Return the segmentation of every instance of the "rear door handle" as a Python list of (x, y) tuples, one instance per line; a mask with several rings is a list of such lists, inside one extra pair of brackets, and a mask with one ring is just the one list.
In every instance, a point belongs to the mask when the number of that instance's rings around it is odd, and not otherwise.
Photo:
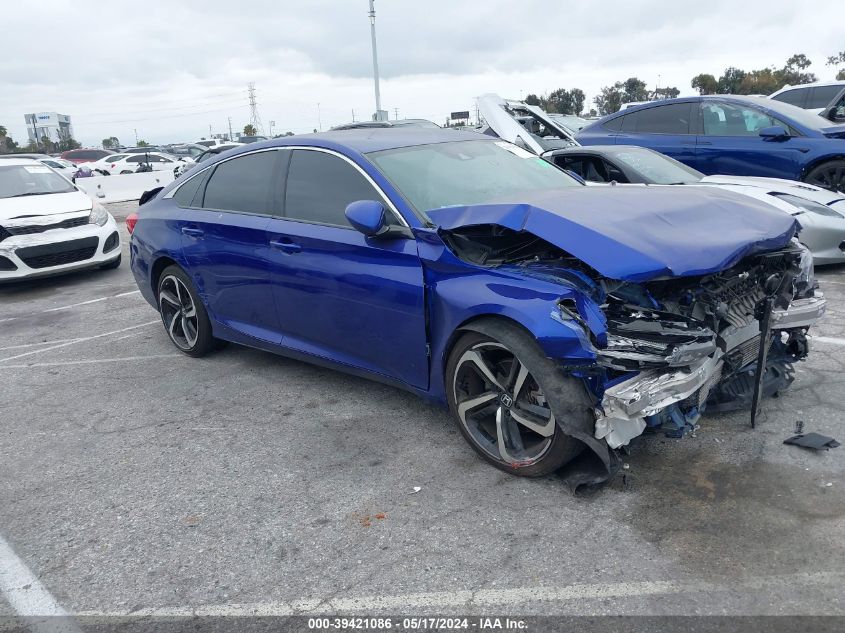
[(300, 245), (294, 243), (287, 238), (281, 238), (279, 239), (270, 241), (270, 245), (274, 248), (290, 254), (297, 253), (301, 251), (302, 249)]
[(204, 236), (204, 231), (198, 228), (192, 227), (182, 227), (181, 232), (186, 235), (191, 237), (200, 238)]

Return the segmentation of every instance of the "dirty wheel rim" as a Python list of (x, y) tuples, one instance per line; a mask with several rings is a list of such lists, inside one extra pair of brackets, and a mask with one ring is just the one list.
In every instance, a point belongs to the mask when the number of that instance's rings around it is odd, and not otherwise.
[(477, 445), (494, 459), (515, 467), (529, 466), (542, 458), (549, 449), (555, 433), (555, 419), (538, 384), (526, 367), (504, 345), (494, 342), (481, 342), (465, 351), (457, 363), (453, 385), (457, 414), (467, 433)]
[(190, 293), (184, 283), (173, 275), (167, 275), (160, 284), (159, 297), (160, 310), (165, 327), (171, 340), (182, 350), (191, 350), (195, 345), (198, 338), (198, 321), (196, 307)]
[(827, 167), (818, 169), (813, 172), (813, 176), (810, 180), (810, 184), (831, 190), (839, 192), (845, 191), (845, 168), (838, 166), (832, 165)]

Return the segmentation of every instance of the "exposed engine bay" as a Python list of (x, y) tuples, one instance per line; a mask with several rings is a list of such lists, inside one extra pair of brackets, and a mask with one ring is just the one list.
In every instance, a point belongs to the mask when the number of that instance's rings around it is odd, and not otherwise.
[(555, 278), (576, 288), (583, 296), (562, 298), (558, 304), (560, 321), (574, 322), (582, 329), (594, 348), (595, 360), (591, 366), (566, 368), (574, 375), (584, 378), (595, 398), (595, 438), (604, 439), (612, 450), (624, 445), (649, 428), (677, 438), (694, 429), (705, 410), (718, 411), (752, 408), (752, 426), (759, 398), (774, 395), (788, 387), (794, 378), (793, 364), (805, 358), (808, 351), (807, 330), (825, 311), (825, 298), (816, 288), (810, 251), (794, 240), (783, 248), (747, 256), (730, 268), (705, 275), (663, 278), (637, 283), (606, 278), (573, 256), (534, 234), (493, 225), (478, 225), (444, 233), (444, 240), (460, 258), (484, 266), (519, 267), (520, 273)]

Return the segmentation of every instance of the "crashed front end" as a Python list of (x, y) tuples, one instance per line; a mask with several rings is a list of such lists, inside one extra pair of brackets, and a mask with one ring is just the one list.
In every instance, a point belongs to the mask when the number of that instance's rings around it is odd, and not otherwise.
[[(695, 427), (703, 411), (749, 409), (758, 397), (775, 395), (793, 381), (793, 363), (807, 357), (807, 331), (825, 312), (825, 298), (816, 288), (810, 252), (795, 241), (783, 249), (745, 258), (728, 270), (703, 276), (658, 280), (637, 284), (603, 280), (604, 292), (601, 308), (606, 320), (606, 333), (593, 339), (600, 376), (596, 412), (595, 438), (604, 439), (611, 449), (623, 446), (648, 428), (661, 431), (671, 437), (680, 437)], [(567, 306), (560, 307), (564, 314), (574, 318)]]

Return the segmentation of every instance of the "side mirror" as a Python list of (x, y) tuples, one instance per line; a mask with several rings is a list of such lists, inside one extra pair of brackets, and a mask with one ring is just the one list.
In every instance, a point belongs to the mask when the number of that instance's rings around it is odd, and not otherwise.
[(785, 139), (790, 137), (789, 133), (781, 126), (776, 125), (762, 128), (758, 131), (759, 136), (766, 140), (778, 140)]
[(385, 219), (385, 211), (384, 207), (380, 202), (369, 200), (363, 200), (350, 203), (345, 210), (345, 215), (350, 224), (354, 228), (367, 237), (372, 237), (380, 233), (386, 228)]

